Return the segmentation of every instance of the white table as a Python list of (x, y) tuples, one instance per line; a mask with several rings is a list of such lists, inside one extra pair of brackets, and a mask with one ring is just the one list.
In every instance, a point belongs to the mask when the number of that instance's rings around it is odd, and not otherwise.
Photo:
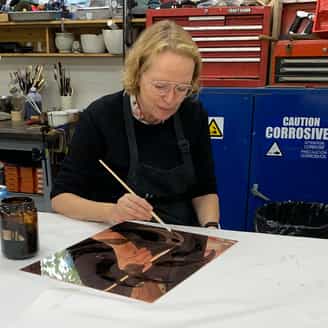
[(72, 220), (59, 215), (47, 213), (39, 213), (40, 241), (40, 252), (38, 257), (24, 261), (12, 261), (0, 256), (0, 327), (77, 327), (103, 326), (116, 328), (137, 327), (147, 328), (160, 327), (239, 327), (275, 327), (318, 327), (323, 328), (328, 326), (328, 240), (227, 231), (223, 230), (217, 232), (209, 229), (187, 228), (185, 230), (238, 240), (237, 244), (152, 304), (142, 302), (116, 295), (63, 283), (43, 277), (19, 271), (24, 266), (105, 229), (106, 225)]

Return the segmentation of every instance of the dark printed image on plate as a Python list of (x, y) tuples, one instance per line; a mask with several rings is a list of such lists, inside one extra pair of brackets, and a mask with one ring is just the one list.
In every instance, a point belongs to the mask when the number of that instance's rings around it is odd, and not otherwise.
[(153, 302), (173, 288), (236, 243), (237, 241), (172, 230), (172, 234), (163, 228), (127, 222), (125, 222), (101, 232), (24, 268), (22, 270), (63, 281), (93, 288), (104, 291), (118, 294), (148, 302)]

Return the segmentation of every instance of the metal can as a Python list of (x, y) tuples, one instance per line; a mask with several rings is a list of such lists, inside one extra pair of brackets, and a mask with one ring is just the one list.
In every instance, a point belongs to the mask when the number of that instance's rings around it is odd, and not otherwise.
[(7, 197), (8, 195), (8, 191), (6, 186), (4, 185), (0, 185), (0, 202), (1, 204), (1, 200)]

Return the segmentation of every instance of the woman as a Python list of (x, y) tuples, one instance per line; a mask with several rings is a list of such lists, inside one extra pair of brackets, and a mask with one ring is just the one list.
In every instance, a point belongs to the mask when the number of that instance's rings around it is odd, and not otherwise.
[[(103, 97), (92, 103), (82, 115), (71, 144), (70, 153), (63, 162), (61, 171), (56, 180), (52, 192), (52, 205), (54, 210), (69, 217), (115, 224), (128, 220), (152, 220), (152, 209), (167, 223), (197, 226), (217, 226), (219, 218), (219, 209), (208, 128), (207, 115), (201, 104), (189, 96), (198, 91), (201, 60), (197, 47), (188, 33), (172, 21), (161, 21), (146, 29), (138, 39), (127, 55), (123, 79), (124, 91)], [(127, 193), (117, 181), (99, 164), (99, 159), (103, 160), (112, 170), (126, 182), (137, 195)]]

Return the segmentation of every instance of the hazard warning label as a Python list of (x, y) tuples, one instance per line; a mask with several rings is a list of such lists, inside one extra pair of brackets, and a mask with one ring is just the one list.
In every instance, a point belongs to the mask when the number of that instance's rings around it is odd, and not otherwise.
[(278, 157), (282, 157), (282, 153), (279, 146), (277, 142), (274, 142), (268, 150), (266, 154), (266, 156)]
[(224, 117), (210, 117), (208, 118), (209, 128), (209, 134), (212, 140), (213, 139), (223, 139), (224, 135)]

